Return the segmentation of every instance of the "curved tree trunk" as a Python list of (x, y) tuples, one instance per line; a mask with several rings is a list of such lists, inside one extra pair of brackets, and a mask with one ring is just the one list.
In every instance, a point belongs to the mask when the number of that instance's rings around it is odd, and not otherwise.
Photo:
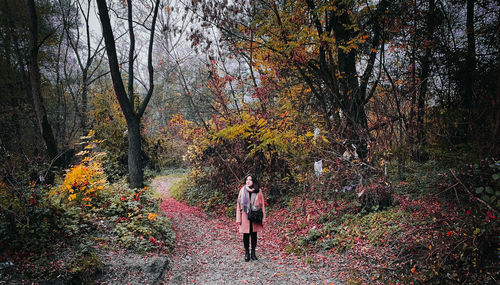
[[(152, 56), (155, 27), (160, 1), (156, 0), (154, 8), (149, 44), (148, 55), (149, 89), (142, 103), (139, 107), (136, 113), (134, 103), (133, 86), (129, 86), (129, 94), (127, 94), (122, 78), (118, 62), (114, 37), (110, 22), (107, 5), (105, 0), (97, 0), (99, 15), (101, 21), (102, 29), (114, 90), (123, 114), (127, 122), (129, 147), (128, 154), (129, 184), (131, 188), (139, 188), (143, 186), (143, 179), (142, 148), (140, 122), (149, 101), (153, 93), (154, 84), (153, 83), (153, 75)], [(129, 28), (132, 29), (132, 1), (127, 1), (129, 15), (128, 19), (129, 23)], [(133, 30), (130, 30), (130, 37), (131, 43), (129, 55), (134, 55), (134, 39)], [(133, 66), (129, 66), (129, 85), (133, 85)]]

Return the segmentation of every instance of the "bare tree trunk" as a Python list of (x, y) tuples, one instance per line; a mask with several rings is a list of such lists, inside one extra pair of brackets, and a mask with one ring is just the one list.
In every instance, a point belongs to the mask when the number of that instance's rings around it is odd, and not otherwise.
[(476, 66), (475, 43), (474, 18), (474, 0), (467, 0), (466, 33), (467, 31), (467, 48), (466, 65), (467, 75), (465, 79), (465, 86), (463, 104), (463, 112), (464, 112), (462, 125), (461, 127), (462, 139), (467, 141), (470, 134), (471, 118), (472, 120), (471, 112), (471, 108), (473, 97), (473, 85)]
[(38, 62), (38, 22), (34, 0), (27, 0), (27, 6), (29, 15), (30, 27), (30, 41), (29, 48), (30, 46), (29, 66), (28, 64), (30, 82), (35, 110), (39, 128), (47, 150), (47, 154), (50, 159), (54, 159), (57, 155), (57, 145), (52, 130), (52, 128), (48, 120), (41, 92), (41, 77)]
[[(411, 36), (412, 48), (410, 62), (411, 62), (410, 81), (410, 110), (408, 119), (408, 123), (407, 142), (409, 151), (411, 158), (416, 156), (415, 142), (417, 141), (416, 131), (415, 116), (416, 105), (417, 91), (416, 68), (417, 37), (415, 32)], [(417, 11), (416, 1), (413, 1), (413, 9), (412, 26), (415, 31), (417, 30), (417, 23), (416, 19)]]
[[(152, 54), (155, 28), (159, 5), (159, 0), (155, 1), (150, 38), (149, 42), (148, 57), (149, 87), (145, 98), (139, 107), (137, 112), (135, 112), (133, 90), (133, 82), (129, 82), (129, 89), (131, 93), (127, 95), (120, 71), (117, 56), (115, 43), (113, 33), (110, 22), (107, 5), (105, 0), (97, 0), (98, 9), (108, 58), (113, 85), (118, 101), (127, 123), (129, 148), (128, 151), (128, 159), (129, 181), (131, 188), (139, 188), (143, 186), (143, 174), (141, 134), (140, 120), (143, 115), (153, 93), (154, 84), (153, 83), (153, 77)], [(132, 16), (132, 10), (131, 1), (128, 0), (129, 26), (131, 28)], [(133, 78), (133, 67), (129, 67), (129, 78)], [(133, 55), (135, 45), (131, 44), (129, 55)], [(132, 42), (134, 38), (133, 31), (129, 31)]]
[[(94, 50), (92, 50), (92, 44), (90, 26), (91, 0), (77, 0), (75, 1), (59, 0), (59, 4), (63, 18), (63, 26), (68, 43), (73, 51), (82, 74), (78, 95), (81, 95), (81, 108), (75, 110), (78, 114), (80, 118), (79, 125), (79, 130), (82, 136), (87, 135), (89, 127), (88, 124), (88, 94), (89, 86), (95, 78), (94, 73), (91, 69), (92, 65), (95, 61), (96, 57), (100, 54), (101, 49), (102, 37)], [(82, 54), (81, 36), (80, 25), (73, 26), (75, 21), (80, 19), (80, 15), (83, 20), (84, 29), (82, 33), (85, 33), (86, 49), (86, 55)], [(75, 34), (71, 32), (75, 30)]]
[(498, 63), (499, 63), (497, 67), (497, 74), (496, 91), (495, 108), (496, 116), (492, 139), (490, 143), (493, 156), (494, 155), (499, 155), (500, 153), (500, 59), (499, 57)]
[(82, 102), (80, 116), (80, 129), (82, 136), (83, 136), (87, 135), (88, 131), (88, 120), (87, 116), (88, 108), (88, 70), (84, 70), (82, 74), (82, 87), (81, 94)]
[(433, 39), (433, 35), (435, 27), (434, 11), (435, 11), (435, 0), (429, 0), (429, 8), (427, 16), (427, 21), (426, 43), (424, 43), (425, 54), (422, 60), (421, 66), (421, 77), (420, 75), (421, 83), (417, 103), (417, 156), (417, 160), (424, 161), (428, 158), (424, 150), (427, 144), (426, 139), (424, 120), (425, 114), (425, 103), (427, 99), (428, 85), (431, 69), (432, 61)]
[(133, 117), (127, 120), (128, 136), (128, 142), (129, 146), (128, 151), (128, 165), (130, 185), (133, 188), (139, 188), (143, 186), (143, 171), (142, 152), (141, 131), (140, 120), (137, 116), (133, 116)]

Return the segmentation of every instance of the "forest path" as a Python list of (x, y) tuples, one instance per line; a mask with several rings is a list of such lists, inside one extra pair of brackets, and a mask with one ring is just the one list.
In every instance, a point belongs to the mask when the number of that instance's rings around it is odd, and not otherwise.
[(256, 252), (259, 259), (255, 261), (245, 262), (242, 240), (242, 234), (238, 233), (236, 224), (233, 219), (225, 217), (211, 217), (198, 208), (189, 206), (172, 198), (169, 193), (170, 186), (179, 178), (167, 177), (159, 177), (153, 181), (158, 191), (163, 194), (162, 209), (171, 220), (176, 234), (176, 241), (170, 269), (163, 280), (165, 284), (309, 284), (341, 284), (334, 280), (334, 276), (325, 266), (315, 267), (306, 264), (292, 255), (287, 255), (280, 251), (269, 235), (264, 232), (259, 238)]

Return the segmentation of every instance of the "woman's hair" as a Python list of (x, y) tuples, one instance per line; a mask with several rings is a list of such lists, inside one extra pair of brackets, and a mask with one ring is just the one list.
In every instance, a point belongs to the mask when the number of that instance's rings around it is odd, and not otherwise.
[(249, 175), (246, 175), (244, 179), (244, 183), (246, 184), (246, 181), (249, 176), (253, 177), (252, 178), (252, 182), (253, 182), (252, 188), (256, 189), (256, 193), (257, 192), (261, 191), (259, 190), (260, 186), (256, 177), (252, 174), (247, 174)]

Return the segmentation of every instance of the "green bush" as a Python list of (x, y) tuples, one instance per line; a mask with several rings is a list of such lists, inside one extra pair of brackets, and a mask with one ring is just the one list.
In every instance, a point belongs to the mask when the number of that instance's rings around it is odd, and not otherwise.
[(50, 188), (42, 185), (29, 184), (23, 187), (7, 187), (7, 185), (3, 185), (0, 190), (0, 205), (2, 210), (0, 213), (0, 244), (13, 249), (27, 249), (36, 251), (45, 248), (56, 240), (66, 237), (70, 237), (81, 233), (88, 225), (81, 220), (81, 216), (78, 210), (69, 208), (54, 202), (53, 197), (50, 193)]
[(171, 224), (167, 217), (159, 214), (161, 199), (153, 197), (154, 193), (148, 188), (132, 190), (125, 186), (121, 186), (117, 185), (114, 191), (109, 194), (108, 206), (101, 210), (101, 214), (108, 217), (110, 221), (114, 226), (114, 232), (116, 233), (118, 242), (126, 248), (134, 249), (141, 252), (150, 250), (156, 248), (171, 249), (174, 243), (175, 235), (172, 229)]

